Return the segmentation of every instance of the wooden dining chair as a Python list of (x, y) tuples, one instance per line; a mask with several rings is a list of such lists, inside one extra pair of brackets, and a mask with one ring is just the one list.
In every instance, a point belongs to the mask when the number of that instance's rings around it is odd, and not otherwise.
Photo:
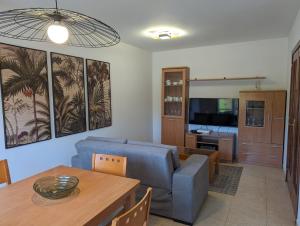
[(9, 185), (10, 183), (11, 185), (11, 181), (8, 165), (8, 163), (6, 159), (4, 160), (0, 160), (0, 184), (5, 183)]
[(151, 203), (152, 192), (152, 188), (148, 188), (147, 191), (146, 195), (133, 207), (129, 210), (120, 216), (113, 219), (112, 224), (112, 226), (147, 226), (149, 222), (149, 214)]
[(92, 169), (93, 171), (105, 173), (114, 175), (121, 176), (125, 177), (126, 176), (127, 158), (128, 157), (114, 156), (116, 155), (99, 154), (93, 153), (92, 160)]

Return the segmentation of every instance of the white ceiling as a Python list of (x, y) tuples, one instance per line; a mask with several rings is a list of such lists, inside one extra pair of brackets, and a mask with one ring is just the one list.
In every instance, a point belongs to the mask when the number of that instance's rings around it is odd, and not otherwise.
[[(126, 43), (152, 51), (156, 51), (183, 48), (207, 45), (230, 43), (263, 39), (285, 37), (287, 36), (300, 7), (300, 0), (58, 0), (60, 7), (80, 12), (98, 19), (113, 27), (120, 33), (122, 41)], [(142, 31), (150, 27), (160, 25), (166, 25), (178, 27), (187, 31), (188, 35), (182, 38), (165, 41), (159, 40), (153, 40), (143, 36)], [(1, 11), (16, 8), (39, 7), (54, 7), (54, 0), (0, 0)]]

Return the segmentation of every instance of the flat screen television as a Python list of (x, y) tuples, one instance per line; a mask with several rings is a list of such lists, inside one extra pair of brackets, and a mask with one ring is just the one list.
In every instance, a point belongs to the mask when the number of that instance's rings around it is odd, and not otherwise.
[(189, 124), (208, 125), (216, 126), (237, 127), (238, 125), (238, 111), (239, 104), (238, 99), (222, 98), (190, 98), (189, 105)]

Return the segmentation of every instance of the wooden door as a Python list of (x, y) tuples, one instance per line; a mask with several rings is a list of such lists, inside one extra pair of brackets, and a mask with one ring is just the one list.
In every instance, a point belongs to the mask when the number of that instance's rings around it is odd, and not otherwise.
[(284, 141), (284, 135), (285, 119), (286, 99), (286, 91), (274, 91), (272, 94), (272, 111), (271, 128), (272, 126), (271, 133), (271, 143), (274, 144), (283, 145)]
[(220, 159), (224, 161), (232, 162), (233, 158), (233, 145), (234, 141), (233, 137), (224, 137), (219, 139), (219, 146), (218, 144), (220, 155)]
[(289, 119), (288, 126), (288, 142), (287, 165), (287, 173), (286, 177), (291, 198), (296, 215), (297, 215), (298, 203), (299, 179), (299, 144), (300, 146), (299, 139), (299, 93), (299, 80), (300, 72), (299, 74), (300, 52), (298, 48), (293, 55), (292, 60), (291, 80), (290, 93)]
[(167, 117), (162, 117), (162, 143), (164, 144), (177, 146), (182, 147), (184, 147), (185, 129), (185, 123), (183, 118)]
[(197, 148), (197, 135), (195, 134), (189, 134), (187, 133), (185, 137), (185, 147), (190, 148)]
[(241, 92), (240, 97), (239, 128), (239, 142), (267, 143), (271, 143), (271, 124), (272, 102), (272, 92), (258, 92), (255, 91), (251, 92)]

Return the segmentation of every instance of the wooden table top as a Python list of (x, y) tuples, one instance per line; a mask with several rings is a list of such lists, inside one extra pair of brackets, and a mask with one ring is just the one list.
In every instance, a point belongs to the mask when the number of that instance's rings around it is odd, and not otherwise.
[[(64, 226), (87, 225), (97, 216), (98, 219), (107, 215), (113, 205), (124, 200), (128, 194), (134, 192), (139, 184), (138, 180), (79, 169), (62, 166), (60, 166), (15, 183), (0, 189), (0, 225), (10, 226), (15, 225), (24, 225), (28, 226), (35, 225), (39, 226), (46, 225), (62, 225)], [(32, 186), (37, 179), (46, 176), (56, 176), (59, 175), (71, 175), (79, 177), (78, 192), (67, 198), (59, 200), (49, 200), (41, 197), (33, 190)]]

